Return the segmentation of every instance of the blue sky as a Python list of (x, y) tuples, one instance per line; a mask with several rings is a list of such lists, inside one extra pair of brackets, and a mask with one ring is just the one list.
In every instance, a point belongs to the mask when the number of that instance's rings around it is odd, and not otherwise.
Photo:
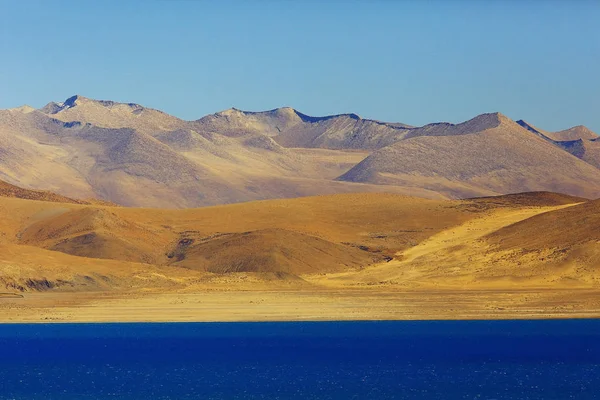
[(16, 1), (0, 0), (0, 109), (29, 104), (36, 107), (77, 94), (94, 98), (138, 103), (160, 109), (188, 120), (231, 107), (254, 111), (289, 106), (312, 115), (354, 112), (364, 117), (417, 125), (439, 121), (459, 122), (484, 112), (499, 111), (514, 119), (522, 118), (544, 129), (558, 130), (582, 123), (600, 134), (600, 1), (450, 1), (265, 1), (131, 1)]

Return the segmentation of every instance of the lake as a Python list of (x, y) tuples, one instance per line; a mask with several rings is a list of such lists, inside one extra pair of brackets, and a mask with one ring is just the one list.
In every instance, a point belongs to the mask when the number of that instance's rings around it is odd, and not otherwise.
[(108, 324), (0, 324), (0, 399), (345, 399), (600, 399), (600, 320), (549, 320), (545, 321), (443, 321), (238, 323)]

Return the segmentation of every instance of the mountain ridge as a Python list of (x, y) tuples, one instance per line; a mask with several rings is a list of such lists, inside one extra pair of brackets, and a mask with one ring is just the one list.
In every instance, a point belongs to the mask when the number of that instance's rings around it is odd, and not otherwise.
[[(459, 198), (502, 194), (532, 190), (563, 191), (568, 187), (568, 194), (594, 198), (600, 196), (599, 185), (600, 181), (597, 167), (565, 151), (534, 128), (528, 129), (499, 113), (483, 114), (461, 124), (426, 125), (404, 139), (375, 152), (337, 179), (345, 181), (398, 185), (419, 185), (430, 189), (435, 188), (450, 196)], [(547, 171), (553, 171), (549, 177)]]
[[(482, 114), (458, 124), (443, 122), (416, 127), (367, 119), (352, 113), (313, 117), (289, 107), (254, 112), (231, 108), (189, 122), (138, 104), (92, 99), (77, 95), (58, 103), (50, 103), (38, 110), (26, 107), (0, 111), (0, 178), (28, 189), (50, 190), (72, 198), (98, 198), (127, 206), (168, 207), (182, 208), (257, 200), (362, 191), (380, 191), (434, 198), (457, 198), (492, 195), (535, 190), (547, 190), (588, 197), (600, 196), (600, 141), (553, 141), (550, 134), (520, 121), (516, 122), (498, 112)], [(570, 132), (587, 132), (583, 127), (574, 127)], [(544, 169), (558, 172), (549, 175)]]

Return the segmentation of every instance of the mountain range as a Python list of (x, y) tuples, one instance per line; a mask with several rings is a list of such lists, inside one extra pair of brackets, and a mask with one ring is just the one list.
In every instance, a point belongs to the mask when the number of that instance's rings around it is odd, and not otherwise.
[(452, 199), (532, 191), (549, 191), (590, 198), (600, 197), (600, 143), (596, 134), (581, 126), (558, 132), (547, 132), (524, 121), (514, 121), (499, 113), (483, 114), (461, 124), (435, 123), (420, 127), (364, 119), (355, 114), (312, 117), (288, 107), (262, 112), (252, 112), (230, 109), (192, 121), (185, 121), (160, 111), (136, 104), (94, 100), (74, 95), (63, 102), (52, 102), (38, 110), (27, 106), (0, 111), (0, 179), (26, 189), (51, 191), (80, 201), (93, 198), (126, 206), (183, 208), (270, 199), (353, 192), (384, 192), (436, 199)]

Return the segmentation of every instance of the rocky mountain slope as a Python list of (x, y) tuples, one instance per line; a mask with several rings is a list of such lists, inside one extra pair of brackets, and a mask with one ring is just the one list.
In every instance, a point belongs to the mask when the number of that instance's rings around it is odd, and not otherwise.
[(33, 190), (48, 190), (76, 199), (97, 198), (128, 206), (183, 208), (277, 198), (352, 192), (387, 192), (430, 198), (457, 198), (535, 190), (548, 190), (587, 197), (600, 197), (600, 148), (584, 127), (576, 127), (553, 135), (520, 121), (520, 125), (499, 114), (485, 114), (460, 124), (437, 123), (420, 127), (362, 119), (355, 113), (314, 118), (288, 107), (262, 112), (249, 112), (231, 109), (193, 121), (186, 121), (137, 104), (94, 100), (74, 95), (64, 102), (50, 103), (38, 111), (28, 106), (0, 111), (0, 179)]
[(595, 167), (600, 168), (600, 137), (595, 133), (584, 126), (577, 126), (558, 132), (548, 132), (535, 127), (522, 120), (516, 122), (530, 131), (543, 137), (570, 153)]
[(338, 179), (345, 181), (394, 185), (407, 187), (414, 186), (436, 191), (451, 197), (468, 197), (534, 190), (562, 192), (585, 197), (599, 197), (600, 177), (595, 166), (577, 158), (553, 142), (523, 127), (501, 114), (483, 114), (462, 124), (434, 124), (412, 130), (406, 138), (373, 153)]
[(288, 148), (300, 147), (307, 148), (350, 149), (374, 149), (386, 146), (405, 136), (409, 130), (410, 126), (398, 123), (387, 123), (360, 118), (357, 114), (346, 114), (321, 117), (311, 117), (289, 107), (285, 107), (263, 112), (250, 112), (232, 109), (207, 116), (195, 122), (199, 130), (222, 133), (228, 136), (238, 136), (250, 133), (263, 134), (274, 138), (277, 143)]

